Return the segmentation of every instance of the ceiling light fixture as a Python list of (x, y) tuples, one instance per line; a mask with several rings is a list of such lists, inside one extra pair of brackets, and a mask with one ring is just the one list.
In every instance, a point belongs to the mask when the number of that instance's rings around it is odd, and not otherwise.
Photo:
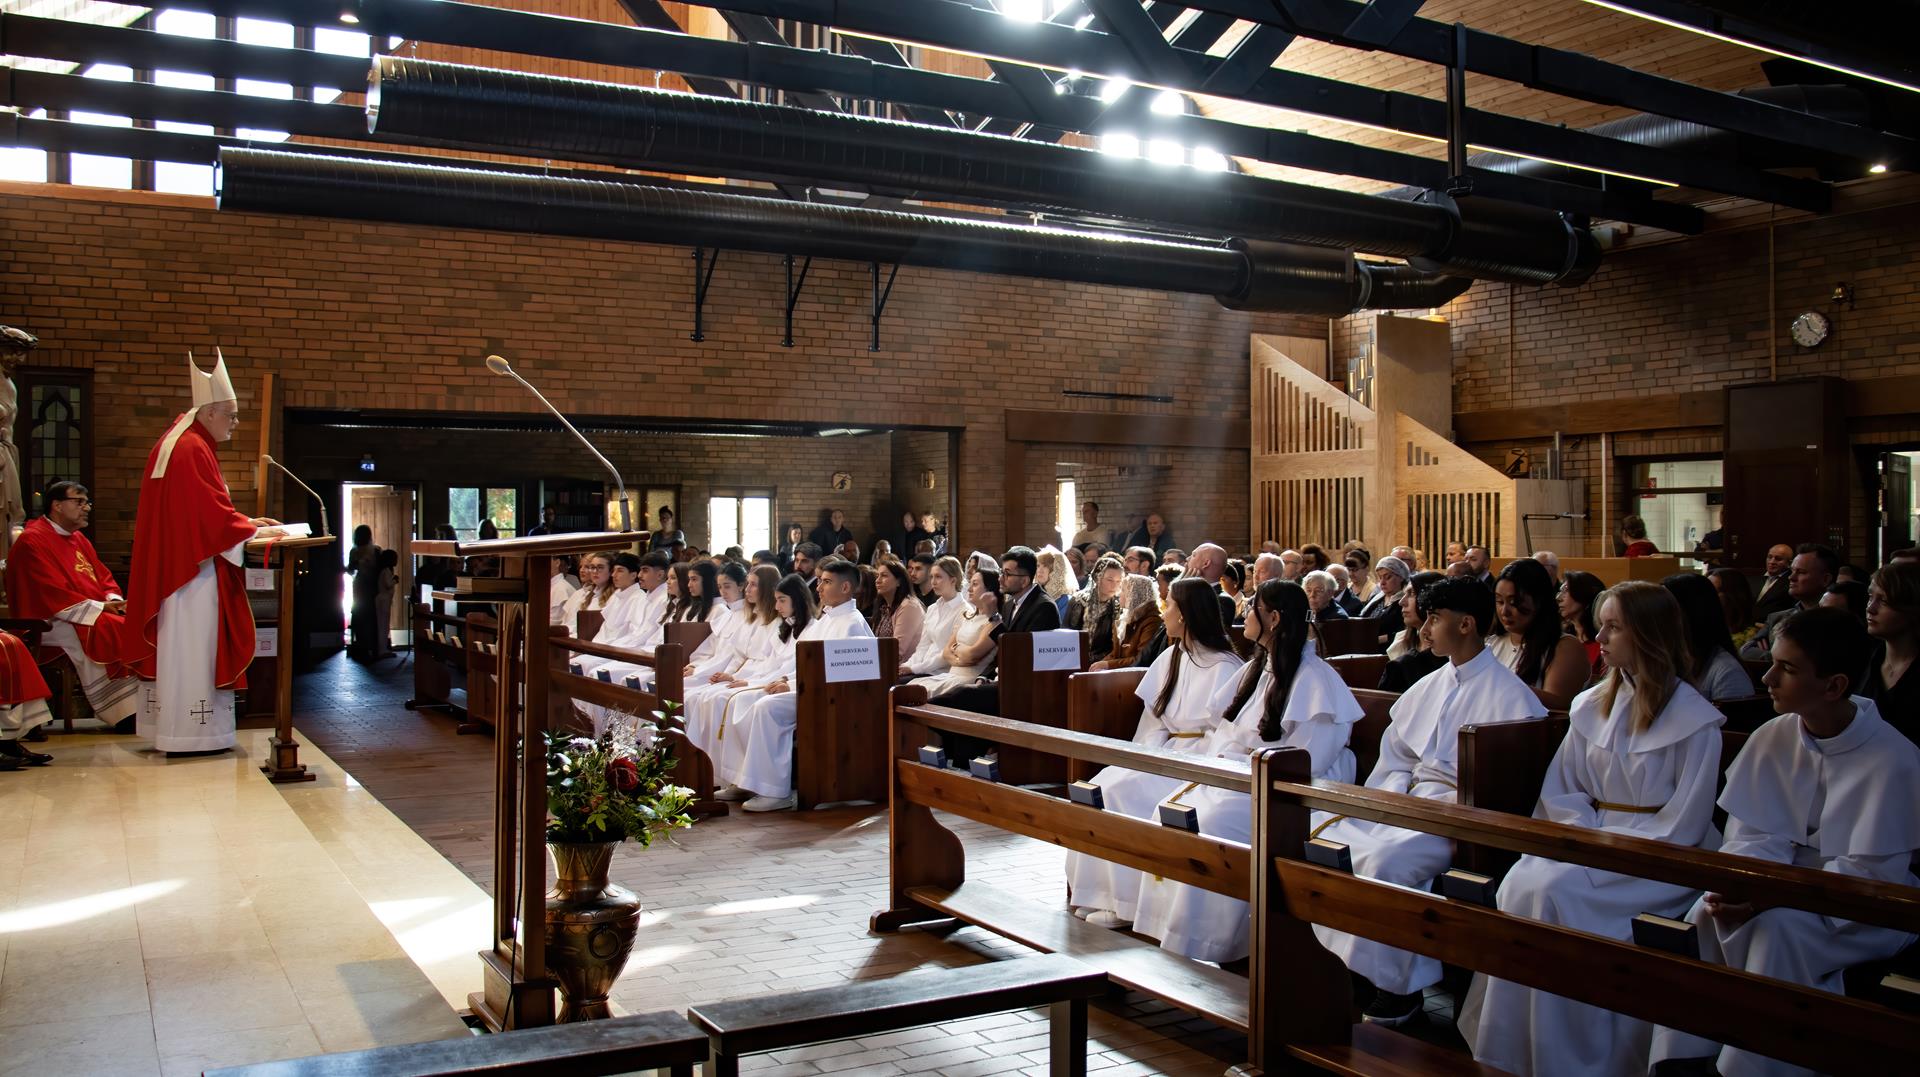
[(1888, 173), (1888, 165), (1882, 162), (1878, 162), (1871, 165), (1868, 169), (1869, 173), (1877, 175)]
[(1186, 99), (1182, 93), (1172, 90), (1163, 90), (1154, 97), (1151, 107), (1151, 111), (1156, 114), (1165, 115), (1182, 115), (1186, 109)]

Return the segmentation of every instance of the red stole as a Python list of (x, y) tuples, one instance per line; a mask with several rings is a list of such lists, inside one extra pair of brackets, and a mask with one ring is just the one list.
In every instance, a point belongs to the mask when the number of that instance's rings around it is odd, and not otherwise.
[[(9, 554), (5, 575), (5, 588), (14, 616), (49, 621), (59, 612), (84, 601), (105, 601), (110, 595), (119, 593), (119, 585), (84, 534), (77, 532), (62, 535), (45, 516), (30, 521)], [(128, 671), (115, 667), (124, 648), (121, 638), (125, 621), (121, 614), (102, 611), (93, 625), (73, 624), (86, 656), (108, 667), (110, 676), (124, 676)]]
[(254, 623), (246, 595), (244, 569), (218, 555), (255, 535), (256, 527), (233, 506), (221, 473), (214, 442), (197, 419), (190, 422), (175, 445), (163, 478), (152, 477), (160, 446), (158, 441), (143, 470), (137, 513), (131, 590), (127, 597), (124, 661), (144, 680), (154, 680), (157, 645), (157, 618), (163, 601), (194, 578), (201, 563), (213, 557), (218, 586), (219, 618), (215, 686), (221, 689), (244, 687), (244, 673), (255, 651)]

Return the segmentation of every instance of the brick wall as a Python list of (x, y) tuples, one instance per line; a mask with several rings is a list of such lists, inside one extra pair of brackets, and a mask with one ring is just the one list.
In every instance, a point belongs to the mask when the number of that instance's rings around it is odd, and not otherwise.
[[(705, 344), (690, 343), (692, 252), (677, 248), (216, 212), (207, 199), (15, 185), (0, 187), (0, 232), (8, 237), (8, 257), (0, 266), (0, 320), (31, 329), (43, 339), (34, 364), (95, 371), (96, 540), (111, 561), (129, 548), (139, 465), (188, 393), (181, 359), (223, 347), (242, 399), (244, 427), (222, 453), (237, 503), (250, 508), (263, 370), (277, 373), (276, 407), (529, 414), (523, 391), (481, 367), (489, 351), (507, 355), (571, 415), (823, 421), (882, 427), (898, 424), (961, 429), (957, 542), (985, 547), (1004, 545), (1004, 412), (1007, 407), (1194, 415), (1244, 425), (1248, 333), (1323, 333), (1324, 320), (1230, 312), (1202, 297), (902, 268), (882, 325), (882, 351), (867, 351), (869, 285), (866, 265), (816, 261), (795, 315), (796, 348), (781, 348), (780, 260), (730, 252), (722, 257), (707, 299)], [(1244, 530), (1244, 457), (1185, 488), (1207, 517)], [(1145, 386), (1173, 395), (1171, 405), (1063, 398), (1063, 389), (1140, 391)], [(845, 469), (891, 484), (885, 468)]]

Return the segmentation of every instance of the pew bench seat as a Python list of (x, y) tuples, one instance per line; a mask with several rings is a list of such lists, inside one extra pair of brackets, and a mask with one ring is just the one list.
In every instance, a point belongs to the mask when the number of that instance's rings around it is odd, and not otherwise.
[(1287, 1046), (1288, 1054), (1318, 1069), (1350, 1077), (1511, 1077), (1506, 1071), (1480, 1064), (1468, 1053), (1432, 1044), (1389, 1028), (1359, 1021), (1352, 1027), (1352, 1042), (1345, 1044), (1298, 1044)]
[(1090, 925), (1074, 917), (1064, 906), (1050, 906), (983, 883), (966, 882), (955, 888), (918, 887), (907, 890), (908, 897), (923, 906), (989, 930), (1042, 952), (1065, 955), (1102, 972), (1110, 982), (1146, 994), (1243, 1034), (1249, 1030), (1248, 979), (1159, 948), (1157, 944), (1120, 932)]
[(472, 1074), (501, 1077), (587, 1077), (665, 1068), (677, 1077), (691, 1077), (696, 1064), (706, 1060), (708, 1038), (678, 1013), (662, 1011), (595, 1021), (321, 1055), (206, 1071), (205, 1077), (435, 1077), (439, 1075)]
[(817, 989), (697, 1005), (687, 1010), (687, 1019), (707, 1034), (707, 1077), (736, 1077), (741, 1056), (883, 1033), (1040, 1006), (1051, 1006), (1053, 1073), (1082, 1075), (1086, 1072), (1088, 1000), (1107, 991), (1107, 979), (1099, 970), (1060, 955), (1040, 955), (962, 967), (917, 971), (885, 979), (852, 982)]

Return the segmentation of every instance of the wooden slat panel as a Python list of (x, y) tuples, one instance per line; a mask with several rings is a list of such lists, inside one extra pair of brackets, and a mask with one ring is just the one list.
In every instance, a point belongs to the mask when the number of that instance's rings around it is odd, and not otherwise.
[(964, 734), (1004, 745), (1011, 744), (1105, 765), (1116, 765), (1239, 792), (1251, 792), (1252, 782), (1249, 772), (1224, 761), (1028, 723), (932, 705), (897, 707), (897, 716), (933, 729)]
[(1686, 1030), (1828, 1073), (1886, 1074), (1890, 1058), (1909, 1057), (1920, 1040), (1920, 1019), (1882, 1007), (1720, 966), (1682, 958), (1619, 941), (1426, 894), (1283, 858), (1276, 860), (1286, 911), (1293, 916), (1536, 988), (1564, 993), (1577, 986), (1580, 1001), (1653, 1022), (1670, 1023), (1684, 1019)]

